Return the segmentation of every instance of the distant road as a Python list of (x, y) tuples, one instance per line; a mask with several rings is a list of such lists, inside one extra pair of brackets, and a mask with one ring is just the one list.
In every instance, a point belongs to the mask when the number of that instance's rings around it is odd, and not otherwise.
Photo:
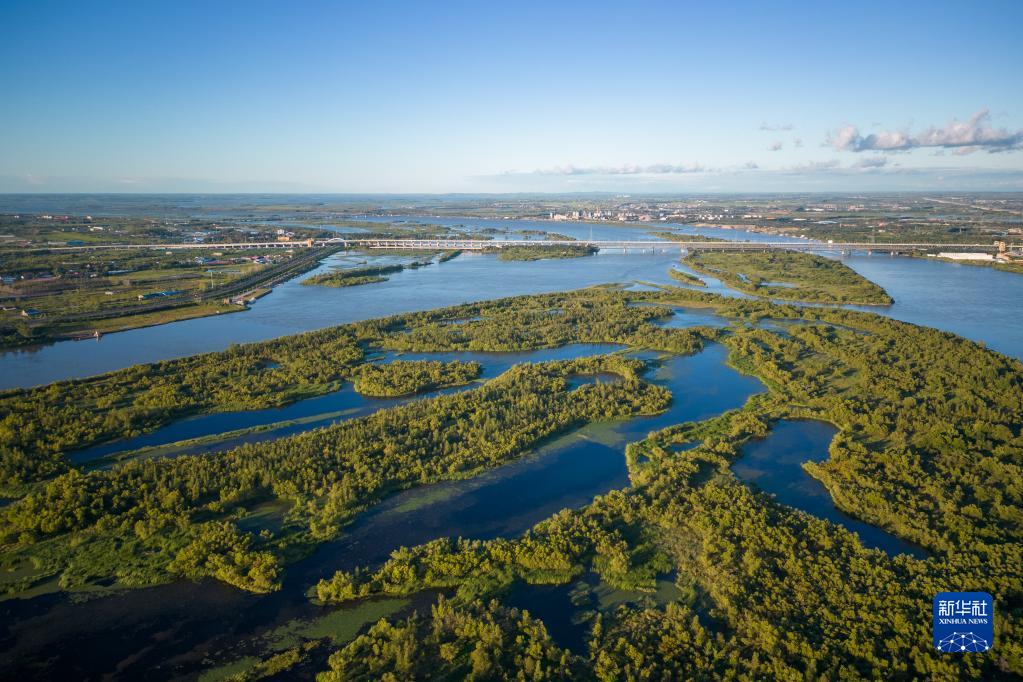
[[(998, 248), (993, 244), (823, 242), (806, 240), (784, 242), (636, 240), (517, 240), (437, 239), (348, 239), (337, 237), (326, 239), (280, 242), (199, 243), (167, 244), (94, 244), (20, 248), (16, 251), (81, 251), (110, 249), (183, 250), (205, 249), (222, 250), (245, 249), (284, 249), (330, 247), (399, 250), (481, 250), (514, 246), (591, 246), (600, 249), (631, 250), (639, 251), (671, 249), (741, 251), (782, 249), (805, 251), (854, 251), (905, 252), (947, 250), (995, 252)], [(1012, 250), (1020, 249), (1022, 245), (1007, 245)]]

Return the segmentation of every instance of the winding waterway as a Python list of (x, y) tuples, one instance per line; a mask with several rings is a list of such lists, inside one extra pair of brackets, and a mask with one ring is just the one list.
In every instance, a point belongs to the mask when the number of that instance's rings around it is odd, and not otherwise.
[[(160, 453), (175, 456), (220, 450), (243, 443), (281, 437), (361, 416), (423, 398), (452, 393), (474, 387), (476, 383), (433, 391), (426, 394), (389, 398), (376, 398), (360, 395), (349, 382), (339, 390), (325, 395), (302, 400), (277, 408), (198, 415), (176, 421), (154, 431), (131, 438), (102, 443), (70, 454), (70, 459), (77, 463), (91, 462), (118, 453), (160, 446), (257, 427), (267, 428), (217, 440), (185, 443)], [(610, 353), (621, 347), (609, 344), (571, 344), (559, 348), (517, 352), (482, 352), (384, 353), (382, 362), (397, 360), (477, 361), (482, 365), (480, 379), (493, 378), (518, 363), (563, 360)]]
[[(671, 390), (674, 398), (670, 408), (662, 414), (588, 426), (545, 445), (529, 456), (469, 480), (443, 483), (402, 492), (364, 514), (337, 540), (322, 546), (310, 556), (288, 567), (282, 590), (269, 595), (251, 595), (214, 581), (182, 582), (112, 594), (81, 603), (65, 592), (0, 602), (0, 675), (6, 678), (97, 679), (106, 676), (170, 679), (191, 677), (202, 670), (260, 650), (267, 636), (285, 627), (308, 627), (317, 620), (335, 616), (338, 609), (315, 606), (305, 593), (319, 579), (339, 570), (382, 562), (393, 549), (446, 536), (485, 538), (514, 536), (561, 509), (583, 505), (599, 494), (628, 485), (624, 446), (672, 423), (703, 419), (742, 405), (750, 395), (763, 389), (759, 381), (731, 370), (725, 363), (726, 349), (712, 344), (696, 356), (660, 358), (651, 352), (633, 354), (654, 364), (646, 378)], [(583, 355), (578, 346), (568, 354)]]

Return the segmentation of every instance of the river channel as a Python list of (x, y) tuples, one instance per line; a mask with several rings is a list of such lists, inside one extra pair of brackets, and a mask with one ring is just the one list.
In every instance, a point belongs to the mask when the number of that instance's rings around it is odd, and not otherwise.
[[(679, 284), (668, 275), (668, 268), (677, 264), (678, 251), (667, 244), (663, 250), (623, 253), (609, 250), (588, 258), (523, 262), (499, 261), (496, 256), (466, 253), (450, 261), (391, 274), (386, 282), (347, 288), (302, 286), (303, 276), (281, 285), (246, 311), (184, 321), (107, 335), (98, 340), (68, 341), (0, 353), (0, 389), (29, 386), (97, 374), (137, 364), (220, 350), (233, 343), (258, 341), (349, 322), (500, 297), (575, 289), (610, 282), (645, 282)], [(868, 310), (906, 321), (931, 326), (981, 342), (1009, 356), (1023, 357), (1023, 276), (983, 267), (875, 254), (842, 257), (849, 266), (884, 287), (896, 301), (890, 308), (872, 307)], [(651, 231), (669, 230), (685, 234), (700, 234), (732, 240), (776, 240), (780, 238), (735, 230), (664, 225), (628, 227), (566, 222), (420, 218), (422, 222), (451, 225), (470, 232), (485, 229), (547, 229), (579, 238), (610, 239), (649, 239)], [(351, 257), (341, 254), (328, 258), (313, 274), (351, 261)], [(737, 295), (715, 279), (700, 276), (710, 284), (706, 291)], [(369, 260), (395, 258), (391, 256), (369, 256)]]

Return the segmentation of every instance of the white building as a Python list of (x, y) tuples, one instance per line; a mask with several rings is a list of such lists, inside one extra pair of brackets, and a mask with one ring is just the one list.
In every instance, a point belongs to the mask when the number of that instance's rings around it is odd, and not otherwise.
[(994, 261), (994, 255), (985, 253), (963, 252), (938, 252), (937, 257), (955, 260)]

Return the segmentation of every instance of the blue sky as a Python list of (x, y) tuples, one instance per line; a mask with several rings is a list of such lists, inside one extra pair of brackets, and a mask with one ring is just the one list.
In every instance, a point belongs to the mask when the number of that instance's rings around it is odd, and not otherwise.
[(959, 189), (1023, 190), (1023, 2), (744, 3), (250, 2), (0, 2), (0, 191), (313, 191), (342, 192), (924, 190)]

